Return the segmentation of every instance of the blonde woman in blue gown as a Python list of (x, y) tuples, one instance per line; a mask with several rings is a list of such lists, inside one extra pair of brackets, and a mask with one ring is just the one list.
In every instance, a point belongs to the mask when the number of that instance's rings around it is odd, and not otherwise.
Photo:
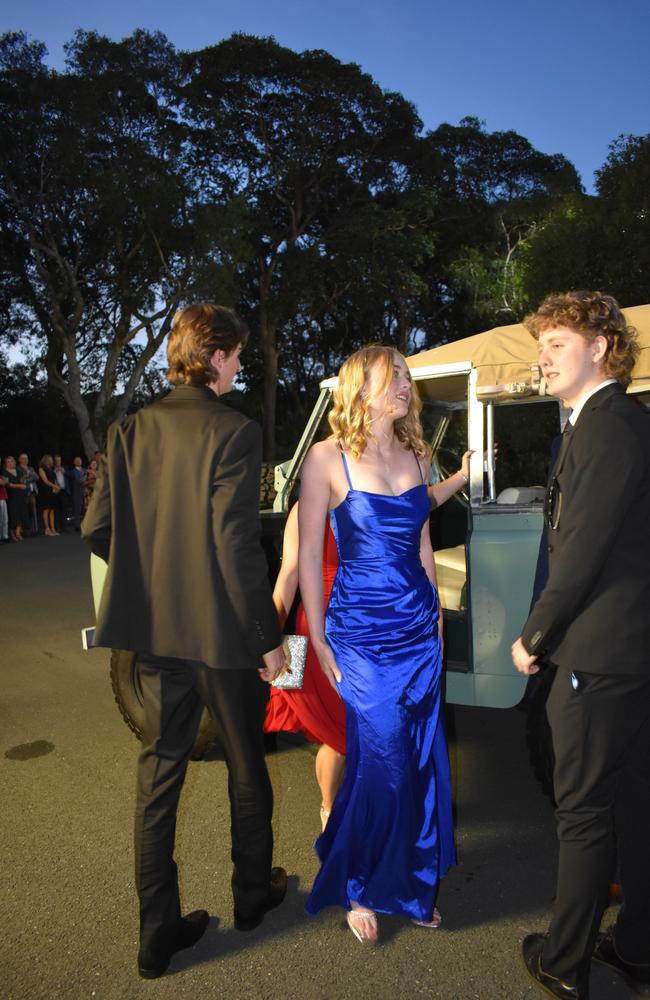
[[(441, 622), (428, 520), (431, 506), (426, 484), (429, 459), (419, 418), (420, 403), (404, 358), (390, 347), (372, 346), (355, 353), (342, 366), (330, 416), (331, 437), (313, 446), (306, 459), (301, 485), (299, 574), (311, 641), (325, 675), (340, 694), (346, 707), (346, 777), (335, 801), (327, 827), (315, 843), (321, 865), (306, 906), (313, 915), (330, 904), (344, 907), (352, 933), (365, 945), (378, 940), (377, 913), (400, 914), (425, 927), (437, 928), (442, 920), (435, 905), (440, 881), (454, 861), (450, 770), (441, 710)], [(321, 567), (324, 526), (329, 516), (336, 539), (340, 563), (326, 614), (323, 610)]]

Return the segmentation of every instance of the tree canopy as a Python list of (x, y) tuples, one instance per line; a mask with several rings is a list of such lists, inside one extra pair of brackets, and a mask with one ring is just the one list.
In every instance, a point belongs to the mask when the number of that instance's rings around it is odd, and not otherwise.
[(598, 175), (598, 195), (584, 196), (575, 168), (562, 156), (541, 153), (514, 131), (491, 133), (474, 117), (424, 133), (415, 109), (402, 95), (384, 90), (355, 64), (343, 64), (325, 51), (294, 52), (269, 39), (239, 34), (198, 52), (179, 52), (162, 34), (139, 31), (118, 43), (92, 32), (78, 31), (68, 45), (64, 72), (47, 68), (45, 47), (16, 32), (0, 38), (0, 122), (5, 140), (0, 155), (0, 336), (8, 343), (30, 344), (42, 358), (50, 390), (60, 394), (76, 420), (87, 455), (101, 445), (107, 425), (137, 403), (140, 386), (146, 396), (161, 389), (159, 351), (178, 306), (202, 298), (234, 306), (253, 329), (242, 377), (245, 408), (263, 421), (265, 457), (290, 449), (320, 378), (336, 369), (345, 356), (362, 344), (378, 339), (408, 351), (519, 318), (546, 290), (597, 283), (629, 302), (642, 300), (648, 271), (648, 137), (621, 137)]
[(525, 295), (534, 302), (549, 292), (569, 288), (598, 288), (615, 296), (624, 306), (642, 304), (650, 301), (650, 136), (620, 136), (611, 144), (607, 160), (597, 174), (597, 196), (571, 195), (563, 198), (539, 219), (522, 256), (522, 279)]

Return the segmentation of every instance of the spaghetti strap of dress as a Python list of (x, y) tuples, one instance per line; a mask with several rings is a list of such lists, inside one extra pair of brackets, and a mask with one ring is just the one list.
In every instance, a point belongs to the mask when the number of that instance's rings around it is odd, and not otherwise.
[(354, 488), (353, 487), (351, 479), (348, 465), (345, 454), (342, 448), (340, 448), (340, 451), (345, 471), (350, 490)]
[(421, 465), (417, 455), (414, 449), (412, 449), (412, 452), (416, 461), (417, 466), (422, 484), (425, 484), (424, 476), (423, 475)]

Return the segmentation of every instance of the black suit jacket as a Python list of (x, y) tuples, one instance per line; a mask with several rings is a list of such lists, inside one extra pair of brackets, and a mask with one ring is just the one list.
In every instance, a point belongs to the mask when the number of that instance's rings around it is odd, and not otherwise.
[(98, 481), (82, 527), (93, 551), (109, 562), (94, 638), (98, 645), (200, 661), (212, 667), (241, 669), (261, 666), (261, 655), (280, 644), (280, 631), (268, 581), (266, 560), (259, 539), (259, 505), (261, 450), (260, 426), (221, 403), (207, 387), (177, 386), (167, 397), (111, 426)]
[(569, 441), (561, 451), (554, 471), (561, 497), (560, 519), (556, 530), (549, 529), (549, 579), (522, 632), (523, 644), (531, 654), (545, 655), (561, 668), (597, 673), (650, 673), (650, 415), (616, 383), (602, 388), (589, 399), (579, 415)]

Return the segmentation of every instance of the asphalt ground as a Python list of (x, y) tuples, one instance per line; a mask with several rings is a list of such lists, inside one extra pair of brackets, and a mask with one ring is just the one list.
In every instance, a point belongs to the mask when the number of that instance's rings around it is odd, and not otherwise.
[[(137, 912), (133, 883), (131, 834), (137, 742), (120, 717), (110, 690), (107, 650), (81, 651), (80, 628), (93, 623), (87, 549), (77, 534), (53, 538), (36, 538), (0, 547), (0, 784), (3, 893), (0, 898), (0, 997), (6, 1000), (208, 1000), (391, 1000), (423, 997), (444, 1000), (531, 1000), (542, 995), (527, 977), (519, 955), (524, 934), (546, 928), (553, 894), (557, 850), (552, 810), (531, 776), (525, 751), (524, 716), (516, 710), (453, 709), (449, 712), (450, 748), (454, 777), (458, 863), (442, 884), (438, 902), (444, 927), (432, 932), (395, 917), (380, 918), (381, 945), (364, 949), (347, 930), (342, 912), (330, 908), (315, 919), (304, 914), (304, 903), (318, 865), (311, 845), (319, 828), (319, 797), (313, 774), (315, 748), (295, 738), (280, 739), (278, 752), (267, 757), (275, 794), (275, 862), (287, 868), (290, 878), (286, 902), (254, 932), (240, 933), (233, 928), (230, 888), (229, 829), (225, 765), (217, 759), (191, 763), (179, 813), (177, 849), (184, 909), (205, 908), (212, 914), (209, 929), (194, 949), (176, 955), (165, 978), (150, 982), (140, 980), (136, 972)], [(626, 1000), (630, 991), (605, 968), (592, 970), (592, 1000)]]

